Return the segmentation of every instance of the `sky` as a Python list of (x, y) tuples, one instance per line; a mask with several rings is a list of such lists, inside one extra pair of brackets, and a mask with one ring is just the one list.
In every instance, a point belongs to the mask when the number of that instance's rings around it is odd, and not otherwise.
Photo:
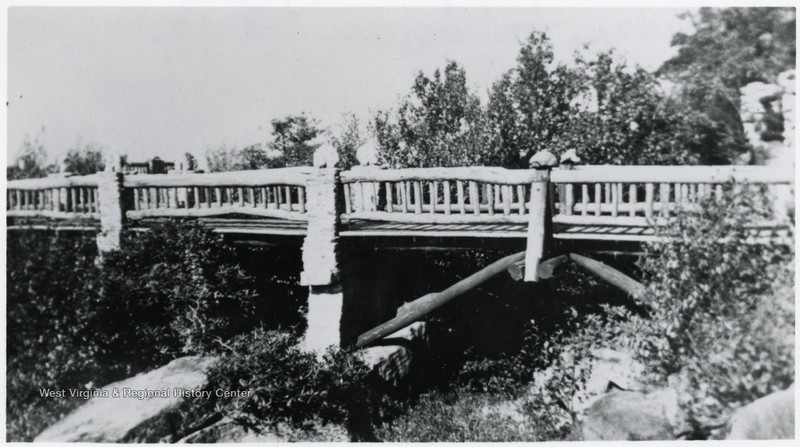
[(689, 24), (676, 16), (686, 8), (604, 9), (576, 8), (514, 8), (492, 9), (458, 8), (97, 8), (11, 7), (8, 12), (8, 159), (11, 163), (25, 140), (38, 137), (54, 161), (79, 143), (100, 145), (109, 153), (127, 154), (130, 161), (143, 161), (157, 155), (166, 160), (181, 161), (185, 152), (203, 154), (207, 148), (244, 146), (269, 140), (270, 120), (304, 112), (317, 119), (324, 128), (341, 125), (344, 113), (355, 113), (365, 123), (375, 111), (392, 107), (408, 92), (418, 71), (430, 74), (451, 59), (464, 65), (471, 88), (484, 99), (493, 82), (514, 65), (521, 43), (533, 31), (545, 31), (552, 40), (556, 59), (565, 63), (587, 43), (593, 52), (612, 48), (628, 61), (653, 70), (676, 52), (669, 44), (675, 32), (692, 30)]

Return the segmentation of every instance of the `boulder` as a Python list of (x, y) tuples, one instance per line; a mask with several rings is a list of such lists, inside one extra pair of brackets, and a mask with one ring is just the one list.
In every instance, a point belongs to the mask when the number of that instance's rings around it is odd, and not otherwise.
[(732, 440), (785, 439), (793, 439), (795, 431), (794, 425), (795, 415), (794, 403), (795, 399), (794, 384), (788, 389), (770, 394), (754, 401), (736, 411), (731, 418), (728, 425), (729, 429), (727, 439)]
[(684, 428), (682, 423), (683, 417), (679, 410), (677, 393), (673, 390), (667, 389), (648, 393), (621, 391), (615, 390), (600, 397), (586, 410), (581, 425), (581, 429), (584, 440), (666, 440), (676, 439)]
[[(176, 434), (174, 421), (158, 421), (168, 416), (185, 401), (185, 395), (175, 390), (197, 390), (205, 384), (207, 379), (206, 372), (216, 359), (209, 357), (184, 357), (174, 360), (161, 368), (110, 384), (96, 391), (96, 396), (38, 435), (33, 441), (38, 442), (54, 441), (67, 442), (113, 442), (143, 440), (133, 434), (146, 432), (148, 441), (156, 440)], [(149, 425), (163, 428), (168, 431), (156, 434), (152, 429), (143, 429)]]
[(368, 366), (385, 382), (394, 386), (398, 386), (409, 378), (412, 372), (412, 367), (415, 355), (419, 355), (426, 338), (426, 327), (424, 322), (419, 321), (390, 335), (382, 340), (381, 345), (363, 349), (363, 361)]

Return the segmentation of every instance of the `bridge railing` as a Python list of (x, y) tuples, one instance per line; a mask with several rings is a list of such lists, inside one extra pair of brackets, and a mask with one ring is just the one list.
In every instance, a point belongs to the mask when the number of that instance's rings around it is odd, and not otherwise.
[(742, 192), (746, 188), (773, 188), (777, 185), (790, 185), (793, 180), (793, 172), (761, 166), (580, 166), (569, 169), (556, 169), (551, 172), (550, 180), (556, 186), (557, 196), (556, 214), (553, 218), (554, 223), (577, 225), (605, 225), (640, 226), (663, 225), (679, 210), (698, 206), (698, 202), (707, 197), (721, 199), (724, 195)]
[(194, 174), (157, 174), (125, 176), (123, 185), (132, 201), (132, 208), (126, 212), (128, 219), (138, 219), (152, 217), (194, 217), (215, 216), (234, 213), (262, 217), (292, 220), (306, 220), (306, 185), (313, 168), (283, 168), (276, 169)]
[(96, 175), (84, 176), (14, 180), (8, 182), (7, 191), (7, 215), (11, 217), (44, 217), (60, 219), (77, 219), (82, 218), (99, 219), (98, 180)]
[(488, 167), (469, 167), (465, 168), (426, 168), (383, 170), (376, 168), (358, 168), (341, 173), (340, 177), (343, 184), (345, 204), (343, 220), (365, 220), (413, 223), (448, 224), (469, 223), (506, 223), (527, 224), (529, 220), (529, 206), (532, 184), (547, 182), (547, 170), (512, 170)]

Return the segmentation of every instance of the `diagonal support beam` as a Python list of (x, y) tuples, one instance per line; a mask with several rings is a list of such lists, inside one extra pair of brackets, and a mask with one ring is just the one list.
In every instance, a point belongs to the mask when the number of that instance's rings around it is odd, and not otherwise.
[(643, 297), (646, 289), (642, 284), (616, 269), (601, 262), (581, 255), (570, 253), (568, 256), (573, 262), (614, 286), (624, 291), (632, 298), (640, 302)]
[(488, 280), (506, 270), (510, 264), (522, 260), (525, 256), (525, 252), (519, 252), (496, 261), (477, 272), (459, 281), (441, 292), (426, 295), (416, 300), (406, 304), (399, 309), (396, 317), (363, 333), (358, 337), (356, 345), (360, 347), (368, 346), (376, 341), (405, 327), (422, 318), (451, 300), (477, 287)]

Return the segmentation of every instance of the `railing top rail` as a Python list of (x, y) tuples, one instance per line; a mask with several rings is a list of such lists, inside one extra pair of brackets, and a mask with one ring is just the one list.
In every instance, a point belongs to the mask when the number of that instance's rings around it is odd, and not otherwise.
[(96, 173), (95, 175), (64, 177), (51, 177), (30, 179), (10, 180), (7, 184), (7, 189), (12, 190), (35, 190), (66, 187), (96, 187), (98, 182)]
[(341, 172), (340, 177), (343, 183), (371, 181), (457, 181), (473, 181), (500, 184), (520, 184), (547, 181), (548, 175), (546, 171), (533, 169), (525, 170), (513, 170), (495, 167), (455, 167), (451, 168), (429, 168), (385, 169), (357, 169)]
[(658, 166), (652, 165), (630, 166), (604, 165), (578, 166), (570, 170), (554, 169), (550, 175), (550, 180), (555, 183), (711, 183), (725, 183), (732, 181), (743, 183), (788, 184), (793, 182), (794, 174), (791, 168), (779, 168), (764, 166)]
[(129, 175), (125, 176), (123, 186), (128, 187), (175, 187), (196, 186), (200, 187), (227, 186), (254, 186), (277, 185), (305, 186), (308, 176), (315, 170), (310, 167), (292, 167), (287, 168), (251, 170), (209, 173), (163, 174), (149, 174)]

